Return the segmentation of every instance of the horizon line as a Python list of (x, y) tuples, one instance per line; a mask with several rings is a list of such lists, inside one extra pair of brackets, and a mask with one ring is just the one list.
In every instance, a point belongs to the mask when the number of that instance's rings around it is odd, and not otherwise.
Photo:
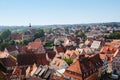
[(87, 24), (93, 24), (106, 23), (115, 23), (113, 22), (118, 23), (120, 22), (120, 21), (113, 21), (109, 22), (111, 21), (107, 21), (105, 22), (93, 22), (81, 23), (61, 23), (49, 24), (37, 24), (28, 23), (28, 25), (0, 25), (1, 26), (9, 26), (7, 27), (14, 26), (29, 26), (29, 24), (31, 24), (31, 26), (45, 26), (58, 25), (71, 25), (80, 24), (78, 25)]

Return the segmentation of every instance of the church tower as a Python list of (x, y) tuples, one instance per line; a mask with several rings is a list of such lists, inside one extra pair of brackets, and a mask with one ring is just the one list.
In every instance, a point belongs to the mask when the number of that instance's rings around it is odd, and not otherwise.
[(31, 23), (29, 23), (29, 28), (31, 28)]

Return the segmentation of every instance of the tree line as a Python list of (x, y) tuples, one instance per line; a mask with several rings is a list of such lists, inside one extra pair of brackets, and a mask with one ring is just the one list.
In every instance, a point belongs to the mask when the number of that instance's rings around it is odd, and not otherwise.
[(107, 39), (120, 39), (120, 32), (114, 32), (109, 35), (105, 35), (104, 38)]

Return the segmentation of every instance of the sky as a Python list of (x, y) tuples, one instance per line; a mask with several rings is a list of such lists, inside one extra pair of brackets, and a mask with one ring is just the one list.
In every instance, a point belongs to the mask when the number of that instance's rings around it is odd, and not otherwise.
[(74, 24), (89, 23), (106, 22), (120, 22), (120, 0), (0, 0), (0, 25), (27, 25), (30, 23), (33, 25), (43, 25), (60, 24)]

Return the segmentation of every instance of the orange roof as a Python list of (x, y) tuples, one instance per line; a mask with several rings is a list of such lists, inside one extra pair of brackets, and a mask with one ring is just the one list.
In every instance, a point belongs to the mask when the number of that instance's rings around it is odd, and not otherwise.
[[(82, 80), (82, 73), (81, 68), (80, 64), (81, 66), (80, 61), (77, 60), (77, 61), (72, 64), (65, 70), (64, 74), (67, 76), (69, 76), (77, 79)], [(77, 75), (74, 74), (77, 73)]]
[(41, 50), (38, 52), (42, 53), (46, 53), (45, 52), (44, 46), (43, 46), (41, 41), (35, 40), (37, 41), (31, 42), (29, 43), (27, 47), (29, 48), (27, 49), (37, 50)]
[(110, 54), (114, 54), (117, 50), (117, 48), (112, 46), (106, 46), (102, 47), (102, 48), (100, 52)]
[(43, 47), (43, 45), (40, 39), (36, 39), (34, 42), (30, 42), (28, 45), (28, 47), (33, 49), (37, 49), (41, 47)]
[(22, 38), (22, 33), (20, 34), (11, 34), (10, 38), (11, 36), (11, 39), (16, 40), (21, 40)]
[(62, 77), (54, 75), (53, 75), (49, 78), (52, 80), (69, 80)]
[(119, 44), (120, 42), (120, 40), (114, 40), (110, 43), (115, 43)]
[(69, 74), (70, 73), (66, 71), (63, 73), (67, 76), (71, 76), (70, 77), (80, 80), (84, 80), (82, 78), (82, 75)]
[(80, 64), (81, 65), (80, 61), (77, 60), (77, 61), (70, 65), (71, 66), (66, 69), (67, 70), (80, 74), (82, 74), (81, 68)]
[(56, 49), (58, 53), (63, 52), (65, 52), (65, 50), (64, 46), (60, 45), (55, 47), (57, 48)]
[(79, 52), (74, 50), (67, 50), (64, 55), (66, 58), (70, 58), (75, 59), (79, 54)]
[(120, 47), (120, 40), (114, 40), (111, 42), (104, 43), (109, 46), (113, 46), (117, 48)]
[(29, 47), (33, 49), (37, 49), (41, 46), (40, 42), (32, 42), (28, 44), (28, 48)]
[[(99, 54), (96, 54), (90, 57), (85, 57), (85, 55), (80, 55), (79, 59), (68, 67), (64, 73), (65, 75), (75, 78), (82, 80), (82, 77), (84, 74), (85, 73), (95, 69), (96, 68), (97, 68), (101, 67), (103, 63), (101, 59), (100, 58)], [(89, 77), (88, 75), (87, 77)], [(84, 78), (86, 78), (85, 76)]]
[(16, 66), (16, 58), (13, 57), (13, 56), (9, 56), (6, 58), (0, 58), (0, 60), (4, 65), (6, 67), (11, 67)]
[(103, 54), (101, 53), (99, 54), (101, 59), (103, 60), (107, 57), (106, 54)]

